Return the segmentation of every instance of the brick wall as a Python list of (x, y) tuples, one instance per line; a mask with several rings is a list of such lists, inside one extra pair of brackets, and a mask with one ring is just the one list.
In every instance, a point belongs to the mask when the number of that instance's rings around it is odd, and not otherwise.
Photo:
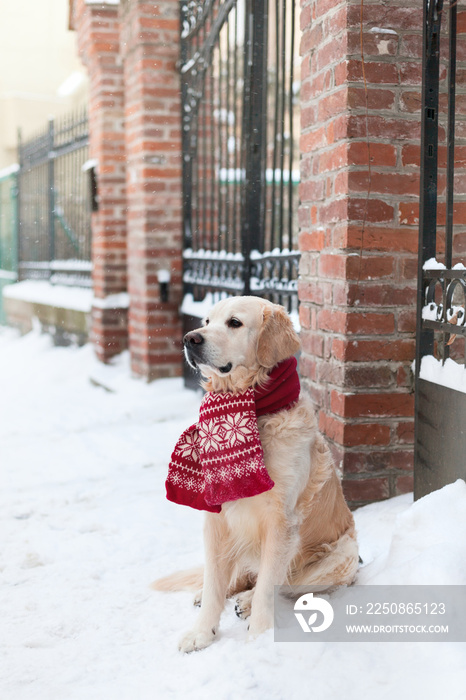
[[(419, 176), (421, 7), (353, 3), (336, 0), (303, 0), (301, 15), (302, 37), (300, 244), (302, 252), (300, 294), (303, 349), (301, 369), (304, 384), (320, 409), (319, 421), (344, 472), (344, 489), (353, 505), (411, 489), (413, 423), (410, 363), (414, 356), (414, 314)], [(91, 75), (91, 154), (99, 160), (99, 192), (102, 205), (93, 222), (96, 296), (105, 300), (125, 288), (127, 269), (130, 298), (129, 337), (133, 371), (148, 379), (181, 373), (179, 302), (181, 298), (181, 148), (178, 61), (178, 0), (166, 0), (156, 5), (137, 0), (116, 6), (76, 2), (75, 12), (81, 51)], [(103, 302), (94, 311), (94, 336), (103, 359), (126, 342), (126, 318)], [(161, 299), (158, 272), (170, 271), (169, 301)], [(129, 253), (125, 259), (125, 230)], [(361, 28), (364, 60), (361, 55)]]
[(422, 8), (418, 5), (407, 8), (400, 4), (351, 3), (334, 0), (304, 0), (302, 7), (302, 100), (300, 242), (302, 253), (300, 290), (303, 351), (301, 366), (304, 383), (320, 410), (319, 421), (343, 470), (345, 495), (355, 505), (412, 490), (413, 397), (410, 364), (414, 357), (415, 296), (417, 255), (418, 219)]
[[(93, 310), (92, 336), (99, 358), (106, 360), (129, 345), (133, 372), (147, 379), (181, 374), (181, 325), (179, 311), (181, 300), (181, 145), (179, 77), (176, 65), (179, 49), (178, 0), (167, 0), (156, 5), (138, 0), (116, 4), (95, 3), (76, 0), (72, 4), (72, 26), (77, 30), (79, 51), (90, 77), (90, 157), (97, 160), (99, 211), (93, 215), (93, 285), (98, 301)], [(168, 301), (160, 297), (159, 271), (168, 271), (170, 276)], [(122, 305), (120, 291), (129, 291), (129, 310)]]
[[(181, 325), (179, 311), (181, 300), (181, 241), (182, 237), (180, 89), (176, 64), (179, 54), (179, 0), (164, 0), (156, 4), (134, 0), (122, 6), (122, 38), (125, 84), (125, 125), (127, 173), (128, 279), (130, 297), (129, 328), (130, 347), (133, 372), (150, 379), (181, 374)], [(166, 270), (171, 274), (168, 302), (161, 298), (158, 273)]]
[(99, 358), (105, 361), (126, 348), (128, 340), (127, 323), (127, 308), (121, 304), (119, 293), (127, 290), (126, 231), (126, 196), (125, 149), (123, 119), (124, 113), (124, 96), (123, 73), (120, 55), (120, 24), (117, 6), (76, 0), (73, 5), (72, 26), (77, 32), (79, 54), (88, 70), (90, 81), (89, 106), (89, 127), (90, 133), (89, 156), (97, 162), (96, 170), (98, 187), (98, 211), (92, 214), (92, 248), (94, 296), (99, 300), (92, 310), (92, 325), (91, 336)]

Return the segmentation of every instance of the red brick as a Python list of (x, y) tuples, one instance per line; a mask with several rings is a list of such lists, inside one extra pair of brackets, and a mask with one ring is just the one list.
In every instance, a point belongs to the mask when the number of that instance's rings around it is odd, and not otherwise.
[(412, 450), (391, 450), (387, 449), (381, 450), (375, 450), (372, 448), (363, 447), (357, 451), (347, 451), (343, 457), (343, 467), (344, 473), (381, 472), (388, 470), (399, 469), (407, 471), (412, 469), (413, 465), (413, 454)]
[(405, 57), (418, 58), (422, 58), (422, 33), (416, 34), (404, 34), (401, 40), (400, 50), (399, 55)]
[(317, 0), (316, 5), (316, 13), (318, 17), (319, 17), (327, 13), (328, 11), (333, 9), (339, 5), (343, 5), (342, 0)]
[(319, 382), (329, 384), (341, 384), (344, 380), (344, 366), (340, 363), (335, 362), (327, 359), (324, 360), (318, 359), (316, 363), (317, 376), (316, 377)]
[(319, 428), (329, 439), (333, 440), (342, 445), (343, 443), (345, 426), (343, 422), (327, 414), (322, 410), (319, 415)]
[(348, 145), (348, 165), (368, 165), (369, 161), (372, 166), (376, 166), (395, 167), (397, 160), (396, 148), (392, 144), (370, 143), (368, 145), (367, 141), (351, 141)]
[(303, 232), (299, 234), (299, 246), (301, 251), (319, 251), (323, 249), (325, 242), (325, 235), (323, 231), (314, 231), (310, 232)]
[(376, 478), (368, 478), (357, 480), (344, 479), (342, 484), (345, 497), (349, 502), (371, 502), (385, 499), (389, 497), (389, 484), (388, 477), (380, 477)]
[(344, 367), (344, 379), (340, 384), (346, 388), (389, 388), (394, 382), (393, 372), (390, 367), (385, 364), (361, 364), (348, 365), (347, 363)]
[[(401, 29), (406, 30), (413, 29), (418, 30), (422, 30), (422, 18), (420, 10), (414, 11), (412, 7), (388, 6), (377, 4), (365, 4), (363, 7), (363, 24), (364, 28), (380, 27), (380, 28), (397, 31)], [(360, 4), (356, 4), (348, 6), (347, 22), (348, 27), (355, 27), (359, 29), (361, 20), (360, 14), (361, 10)], [(388, 33), (384, 36), (393, 36)], [(383, 31), (379, 34), (383, 35)]]
[(414, 408), (414, 398), (411, 394), (399, 393), (353, 394), (342, 394), (333, 389), (331, 396), (331, 408), (334, 413), (346, 418), (377, 417), (400, 416), (408, 416), (412, 415)]
[(314, 157), (317, 164), (317, 172), (319, 174), (340, 169), (347, 164), (347, 145), (344, 143), (339, 143), (331, 148), (330, 150), (322, 152), (317, 156)]
[(401, 225), (419, 225), (419, 204), (416, 202), (401, 202), (399, 205), (399, 220)]
[(319, 121), (324, 121), (335, 116), (337, 114), (342, 112), (346, 109), (347, 101), (347, 93), (346, 89), (341, 89), (329, 95), (321, 98), (318, 105), (318, 117)]
[(383, 110), (391, 110), (395, 106), (396, 98), (396, 93), (394, 89), (380, 89), (372, 86), (365, 88), (350, 86), (348, 89), (348, 106), (353, 109)]
[(346, 332), (349, 334), (357, 333), (358, 334), (372, 334), (376, 335), (393, 333), (394, 329), (394, 317), (392, 313), (366, 313), (352, 312), (347, 315)]
[(348, 80), (351, 82), (361, 82), (365, 73), (366, 83), (389, 84), (397, 85), (399, 80), (397, 67), (395, 64), (378, 62), (365, 61), (364, 64), (360, 61), (352, 59), (348, 61)]
[(348, 219), (353, 221), (358, 220), (362, 220), (373, 223), (389, 222), (393, 221), (394, 213), (394, 207), (391, 205), (379, 199), (359, 199), (351, 198), (348, 202)]
[(361, 340), (335, 339), (333, 343), (333, 350), (335, 358), (344, 361), (361, 362), (385, 360), (388, 361), (410, 361), (414, 359), (415, 346), (414, 339), (404, 340), (395, 340), (387, 338), (379, 340)]
[(393, 276), (395, 265), (395, 257), (387, 255), (382, 256), (376, 255), (365, 255), (363, 253), (358, 255), (351, 255), (346, 258), (346, 279), (357, 279), (358, 281), (367, 280), (374, 280)]
[[(365, 58), (372, 57), (377, 57), (386, 55), (395, 56), (398, 48), (398, 36), (383, 32), (379, 33), (369, 32), (363, 32), (363, 53)], [(348, 55), (354, 55), (361, 56), (361, 38), (360, 31), (353, 31), (348, 33)]]
[(405, 332), (414, 333), (416, 329), (416, 315), (415, 308), (405, 311), (400, 311), (398, 314), (398, 318), (397, 329), (401, 332)]
[(317, 47), (313, 57), (317, 71), (327, 68), (329, 64), (334, 63), (341, 59), (346, 53), (346, 37), (344, 36), (340, 38), (333, 38)]
[(315, 202), (324, 199), (325, 194), (324, 189), (324, 184), (322, 180), (310, 180), (299, 185), (299, 195), (301, 202)]
[(318, 267), (318, 273), (320, 277), (341, 278), (345, 278), (346, 274), (347, 260), (345, 255), (331, 255), (323, 253), (319, 256)]
[(328, 309), (324, 309), (318, 312), (317, 322), (318, 328), (322, 330), (330, 330), (342, 334), (347, 331), (347, 314), (342, 311)]
[[(420, 166), (420, 144), (403, 144), (401, 154), (401, 159), (403, 166)], [(442, 150), (446, 155), (446, 149), (439, 148), (438, 157), (439, 155), (439, 166), (442, 159), (441, 156)], [(444, 165), (440, 166), (444, 168)]]
[(309, 282), (299, 281), (299, 299), (303, 302), (310, 302), (318, 304), (323, 304), (323, 289), (321, 285), (315, 282)]
[(420, 62), (400, 62), (398, 66), (400, 73), (400, 83), (404, 85), (421, 85), (422, 79), (422, 67)]
[(400, 96), (400, 104), (401, 110), (407, 112), (411, 113), (415, 113), (420, 112), (422, 104), (420, 91), (414, 91), (403, 91)]
[(396, 486), (396, 494), (400, 494), (411, 493), (413, 490), (413, 475), (403, 475), (396, 478), (395, 488)]
[(300, 325), (302, 329), (311, 329), (311, 308), (303, 303), (300, 303), (299, 310), (299, 315)]
[(348, 182), (349, 192), (363, 192), (370, 191), (372, 193), (391, 195), (419, 195), (419, 173), (393, 173), (385, 172), (381, 173), (372, 170), (370, 173), (366, 171), (354, 171), (349, 173)]
[[(406, 306), (412, 306), (416, 300), (416, 291), (414, 287), (399, 287), (387, 284), (383, 285), (377, 284), (354, 284), (348, 286), (346, 291), (347, 297), (351, 304), (359, 308), (367, 306), (383, 308)], [(402, 324), (398, 323), (397, 330), (404, 331), (408, 330)], [(401, 313), (400, 311), (397, 316), (400, 317)]]
[[(318, 211), (318, 218), (320, 223), (325, 224), (335, 223), (345, 219), (348, 214), (349, 217), (349, 211), (350, 203), (345, 199), (337, 199), (321, 206)], [(358, 206), (356, 205), (351, 208), (356, 212), (358, 212)], [(381, 212), (381, 208), (375, 207), (377, 213)]]
[(306, 355), (301, 355), (299, 365), (299, 371), (301, 375), (314, 382), (316, 378), (316, 363), (314, 359)]
[(411, 390), (413, 389), (414, 381), (414, 377), (410, 364), (405, 366), (398, 367), (396, 381), (397, 379), (397, 385), (401, 387), (405, 387)]
[(323, 339), (322, 335), (316, 332), (312, 331), (301, 331), (300, 338), (302, 346), (303, 351), (311, 355), (315, 355), (321, 357), (323, 356)]
[(334, 244), (346, 248), (356, 248), (371, 251), (417, 252), (418, 240), (418, 229), (409, 230), (405, 228), (401, 228), (365, 226), (363, 230), (360, 226), (354, 226), (350, 225), (343, 231), (341, 237)]
[(414, 443), (414, 421), (398, 423), (396, 430), (396, 434), (398, 442), (411, 444)]
[(318, 148), (326, 145), (325, 127), (320, 127), (310, 132), (301, 135), (300, 142), (300, 150), (304, 153), (311, 152)]
[(346, 424), (344, 427), (344, 434), (342, 444), (348, 447), (359, 445), (388, 445), (390, 442), (390, 430), (389, 426), (377, 423), (359, 423), (355, 424)]

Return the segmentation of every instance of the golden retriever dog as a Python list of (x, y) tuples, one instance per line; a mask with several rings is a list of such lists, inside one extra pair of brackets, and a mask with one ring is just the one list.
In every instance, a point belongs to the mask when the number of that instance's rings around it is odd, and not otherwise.
[[(181, 572), (155, 582), (152, 586), (158, 590), (177, 590), (202, 587), (200, 613), (194, 627), (183, 636), (179, 644), (180, 651), (187, 652), (203, 649), (214, 641), (227, 597), (236, 597), (236, 614), (243, 619), (249, 617), (249, 637), (255, 637), (273, 626), (273, 586), (283, 584), (325, 588), (352, 584), (358, 567), (358, 552), (353, 517), (344, 499), (339, 477), (335, 470), (328, 446), (317, 430), (313, 407), (308, 397), (301, 392), (299, 400), (291, 408), (257, 418), (266, 469), (274, 483), (273, 489), (256, 496), (223, 503), (220, 513), (206, 513), (204, 530), (205, 560), (204, 570)], [(266, 381), (268, 372), (278, 363), (296, 354), (301, 343), (284, 308), (258, 297), (232, 297), (216, 304), (201, 328), (186, 335), (184, 339), (186, 357), (191, 366), (198, 367), (204, 377), (203, 388), (213, 392), (242, 392)]]

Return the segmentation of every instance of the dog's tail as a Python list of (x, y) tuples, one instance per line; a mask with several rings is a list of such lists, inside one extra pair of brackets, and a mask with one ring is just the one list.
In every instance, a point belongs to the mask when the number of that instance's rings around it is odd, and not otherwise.
[(166, 577), (161, 578), (155, 581), (151, 585), (152, 589), (160, 591), (181, 591), (185, 590), (190, 591), (196, 591), (202, 588), (203, 584), (203, 566), (174, 573)]

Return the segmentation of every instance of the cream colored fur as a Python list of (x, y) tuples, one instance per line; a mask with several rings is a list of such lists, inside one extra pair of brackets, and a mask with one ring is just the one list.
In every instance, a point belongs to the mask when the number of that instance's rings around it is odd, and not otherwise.
[[(206, 559), (203, 576), (200, 570), (171, 575), (154, 583), (157, 590), (177, 590), (188, 587), (200, 588), (203, 583), (201, 609), (196, 625), (181, 638), (179, 649), (185, 652), (202, 649), (214, 640), (226, 598), (238, 594), (237, 611), (240, 617), (250, 616), (249, 635), (255, 637), (273, 625), (273, 585), (282, 584), (330, 587), (352, 583), (358, 567), (358, 551), (352, 515), (346, 504), (327, 444), (317, 430), (313, 408), (308, 398), (304, 395), (292, 409), (259, 418), (258, 423), (267, 470), (275, 483), (273, 489), (258, 496), (224, 504), (220, 514), (206, 513), (204, 535)], [(299, 342), (288, 316), (281, 307), (256, 297), (237, 297), (222, 301), (214, 307), (204, 327), (196, 331), (202, 335), (203, 343), (194, 349), (195, 358), (187, 351), (188, 360), (197, 364), (205, 377), (204, 388), (215, 391), (242, 391), (265, 380), (268, 368), (298, 352)], [(228, 373), (219, 369), (229, 364), (233, 365)], [(241, 323), (241, 327), (234, 327), (232, 319)]]

